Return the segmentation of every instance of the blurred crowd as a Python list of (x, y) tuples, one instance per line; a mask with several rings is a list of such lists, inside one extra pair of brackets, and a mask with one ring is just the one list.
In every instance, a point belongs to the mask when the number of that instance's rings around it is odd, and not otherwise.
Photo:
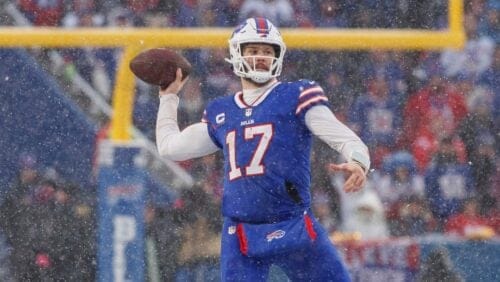
[[(342, 192), (343, 175), (328, 172), (327, 163), (345, 161), (319, 141), (315, 142), (312, 175), (313, 207), (316, 215), (331, 233), (356, 233), (363, 240), (375, 240), (398, 236), (419, 236), (437, 232), (467, 238), (486, 237), (500, 234), (500, 70), (499, 27), (500, 0), (465, 0), (464, 24), (467, 36), (465, 48), (461, 50), (421, 51), (322, 51), (288, 50), (281, 80), (314, 79), (324, 88), (336, 116), (356, 132), (370, 148), (373, 169), (370, 173), (366, 189), (356, 195)], [(66, 27), (166, 27), (235, 26), (244, 18), (263, 15), (281, 27), (415, 28), (438, 29), (447, 26), (447, 1), (430, 0), (422, 1), (358, 1), (354, 4), (332, 0), (309, 1), (295, 0), (214, 0), (140, 1), (56, 0), (50, 1), (18, 0), (18, 7), (33, 24)], [(78, 264), (78, 269), (90, 269), (77, 274), (90, 275), (95, 267), (93, 229), (85, 226), (94, 224), (90, 196), (71, 185), (39, 175), (28, 177), (22, 165), (19, 179), (2, 205), (2, 214), (9, 214), (9, 220), (2, 224), (5, 240), (0, 235), (0, 244), (8, 244), (14, 272), (29, 273), (22, 267), (38, 269), (37, 275), (51, 275), (49, 271), (62, 263)], [(158, 281), (190, 281), (200, 277), (218, 277), (210, 266), (217, 262), (220, 219), (218, 211), (222, 187), (221, 155), (217, 154), (180, 164), (198, 181), (193, 189), (182, 193), (170, 203), (149, 203), (145, 214), (151, 246), (148, 250), (148, 278), (160, 277)], [(182, 93), (179, 119), (181, 127), (199, 121), (206, 102), (217, 96), (234, 93), (240, 85), (225, 60), (228, 51), (223, 48), (182, 50), (195, 68)], [(120, 49), (64, 49), (66, 64), (79, 72), (109, 100)], [(157, 89), (137, 80), (133, 123), (153, 141), (157, 104)], [(75, 230), (42, 227), (59, 225), (58, 220), (77, 225)], [(34, 254), (25, 262), (15, 255), (20, 252)], [(40, 234), (30, 233), (38, 225)], [(49, 239), (56, 234), (61, 238), (57, 240)], [(0, 252), (0, 265), (5, 261)]]
[[(280, 27), (368, 27), (393, 28), (439, 28), (447, 25), (447, 1), (426, 0), (420, 1), (385, 0), (381, 1), (364, 0), (351, 3), (343, 1), (327, 0), (316, 1), (294, 0), (173, 0), (169, 1), (151, 0), (140, 1), (132, 0), (111, 1), (93, 0), (57, 0), (47, 1), (25, 0), (17, 0), (17, 5), (34, 25), (45, 26), (61, 26), (70, 27), (86, 25), (103, 26), (114, 26), (118, 25), (137, 26), (188, 27), (211, 26), (234, 27), (248, 17), (264, 16)], [(484, 8), (476, 5), (484, 5), (478, 1), (473, 1), (476, 10)]]
[(95, 195), (93, 190), (83, 188), (62, 178), (54, 168), (40, 167), (34, 154), (22, 154), (19, 159), (19, 172), (12, 184), (2, 196), (0, 203), (0, 212), (1, 216), (0, 227), (0, 242), (9, 247), (0, 246), (0, 281), (93, 281), (95, 270), (95, 255), (96, 247), (94, 237), (95, 229), (94, 212)]

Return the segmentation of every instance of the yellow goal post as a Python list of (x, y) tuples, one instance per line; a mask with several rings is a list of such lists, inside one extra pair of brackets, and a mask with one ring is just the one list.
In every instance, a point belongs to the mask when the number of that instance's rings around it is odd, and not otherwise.
[[(111, 121), (111, 139), (116, 142), (126, 142), (131, 140), (131, 134), (135, 79), (128, 66), (131, 59), (143, 49), (158, 47), (183, 48), (219, 48), (227, 46), (227, 42), (232, 32), (232, 28), (216, 28), (212, 27), (194, 28), (81, 28), (68, 29), (43, 27), (9, 27), (0, 27), (0, 47), (4, 48), (15, 47), (46, 47), (51, 48), (110, 47), (123, 48), (123, 54), (118, 67), (112, 102), (113, 106), (113, 115)], [(377, 49), (396, 50), (437, 50), (447, 48), (462, 48), (465, 43), (466, 38), (463, 26), (463, 5), (462, 0), (449, 0), (448, 13), (448, 28), (442, 30), (400, 29), (300, 28), (287, 28), (281, 29), (283, 37), (288, 49), (327, 50), (338, 50), (342, 49), (363, 50)]]

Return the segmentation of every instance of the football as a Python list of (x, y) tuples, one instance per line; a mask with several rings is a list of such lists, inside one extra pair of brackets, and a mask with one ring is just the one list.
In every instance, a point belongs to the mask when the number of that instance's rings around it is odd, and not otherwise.
[(129, 65), (131, 70), (134, 74), (136, 76), (143, 81), (150, 84), (159, 86), (163, 89), (167, 87), (172, 82), (175, 80), (176, 72), (177, 68), (181, 68), (184, 80), (191, 72), (192, 67), (188, 60), (180, 54), (173, 50), (165, 48), (156, 48), (152, 49), (149, 49), (142, 52), (137, 55), (131, 60)]

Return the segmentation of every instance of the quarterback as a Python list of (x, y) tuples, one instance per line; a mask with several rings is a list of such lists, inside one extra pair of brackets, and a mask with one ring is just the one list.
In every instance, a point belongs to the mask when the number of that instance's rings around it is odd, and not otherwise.
[(349, 276), (345, 266), (325, 231), (311, 212), (310, 178), (310, 154), (313, 135), (317, 136), (344, 157), (347, 162), (340, 164), (331, 164), (330, 169), (345, 172), (346, 178), (343, 189), (349, 193), (363, 188), (370, 165), (368, 149), (356, 134), (338, 120), (331, 111), (323, 89), (315, 81), (305, 80), (286, 82), (277, 79), (281, 72), (286, 48), (279, 31), (270, 21), (264, 18), (250, 18), (235, 29), (229, 41), (229, 61), (234, 72), (241, 80), (241, 91), (216, 98), (206, 106), (201, 122), (190, 125), (181, 131), (177, 123), (178, 94), (185, 82), (179, 69), (175, 80), (165, 89), (160, 91), (160, 101), (156, 129), (157, 146), (161, 155), (172, 160), (183, 160), (200, 157), (222, 150), (224, 157), (224, 186), (222, 204), (222, 213), (224, 220), (222, 234), (221, 271), (222, 281), (266, 281), (271, 264), (280, 267), (292, 281), (350, 281)]

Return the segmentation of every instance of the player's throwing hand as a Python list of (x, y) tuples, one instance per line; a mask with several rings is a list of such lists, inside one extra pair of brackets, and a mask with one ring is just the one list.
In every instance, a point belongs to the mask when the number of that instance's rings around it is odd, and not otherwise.
[(186, 83), (187, 79), (183, 80), (181, 67), (180, 69), (179, 67), (176, 72), (176, 78), (169, 86), (162, 90), (160, 90), (159, 95), (174, 94), (178, 94), (178, 93), (182, 88), (185, 83)]
[(335, 164), (330, 164), (329, 167), (330, 171), (335, 172), (342, 172), (346, 173), (347, 178), (344, 184), (343, 188), (345, 192), (354, 192), (358, 191), (363, 188), (366, 181), (366, 175), (362, 167), (355, 163), (349, 162), (351, 163)]

